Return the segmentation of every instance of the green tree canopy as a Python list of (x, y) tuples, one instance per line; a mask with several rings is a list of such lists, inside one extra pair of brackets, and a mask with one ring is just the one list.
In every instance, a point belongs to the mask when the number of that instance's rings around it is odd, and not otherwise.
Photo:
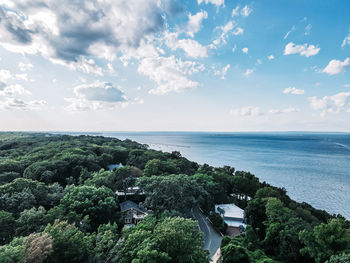
[(154, 211), (158, 214), (166, 210), (170, 211), (175, 210), (185, 214), (189, 212), (194, 207), (201, 203), (208, 195), (208, 193), (194, 179), (189, 176), (180, 174), (182, 175), (157, 176), (147, 177), (141, 177), (139, 184), (141, 188), (145, 193), (146, 197), (145, 201), (145, 205)]
[(142, 222), (132, 229), (126, 231), (122, 238), (124, 240), (118, 254), (118, 262), (125, 263), (137, 263), (141, 262), (148, 263), (154, 262), (189, 263), (202, 263), (209, 262), (208, 253), (202, 250), (203, 242), (203, 234), (198, 229), (198, 223), (192, 220), (179, 217), (166, 218), (157, 223), (155, 218), (152, 216), (147, 216)]
[(69, 224), (65, 221), (55, 221), (54, 225), (49, 224), (45, 229), (44, 233), (46, 233), (51, 237), (53, 241), (52, 246), (53, 250), (49, 257), (48, 256), (47, 262), (51, 263), (55, 263), (68, 262), (77, 263), (82, 262), (88, 258), (88, 256), (91, 252), (92, 245), (92, 241), (91, 237), (87, 236), (76, 227), (73, 225)]
[(44, 207), (41, 206), (37, 208), (34, 207), (30, 209), (21, 212), (19, 217), (16, 221), (16, 235), (19, 236), (26, 236), (32, 233), (40, 231), (43, 231), (47, 223), (46, 211)]
[(301, 251), (303, 254), (307, 254), (315, 259), (316, 263), (320, 263), (324, 262), (334, 255), (340, 252), (350, 252), (350, 231), (348, 223), (344, 219), (336, 218), (330, 220), (327, 224), (323, 223), (317, 226), (311, 231), (303, 230), (299, 235), (300, 240), (306, 245)]
[(93, 229), (97, 229), (100, 224), (108, 223), (109, 221), (113, 222), (117, 220), (117, 213), (118, 205), (115, 194), (111, 189), (105, 187), (101, 187), (97, 188), (93, 186), (78, 186), (72, 188), (61, 200), (61, 205), (67, 214), (72, 211), (79, 215), (85, 216), (88, 215), (91, 221), (91, 225)]
[(0, 210), (0, 245), (5, 244), (12, 240), (13, 234), (14, 236), (15, 224), (15, 220), (12, 214), (12, 213), (7, 212), (2, 210)]

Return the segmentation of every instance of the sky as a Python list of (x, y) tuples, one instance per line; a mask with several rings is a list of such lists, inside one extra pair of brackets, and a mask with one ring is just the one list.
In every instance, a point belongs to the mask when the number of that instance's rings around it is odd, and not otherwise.
[(350, 0), (279, 0), (185, 0), (181, 1), (163, 0), (73, 0), (0, 0), (0, 130), (5, 131), (224, 131), (350, 131)]

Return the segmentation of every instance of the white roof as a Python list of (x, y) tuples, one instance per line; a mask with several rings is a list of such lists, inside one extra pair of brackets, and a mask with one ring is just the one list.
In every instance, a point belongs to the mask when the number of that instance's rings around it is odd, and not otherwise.
[(236, 220), (224, 219), (224, 222), (229, 226), (235, 227), (239, 227), (241, 225), (245, 227), (246, 227), (246, 224), (241, 221)]
[(220, 214), (220, 211), (219, 213), (218, 208), (220, 208), (225, 211), (223, 215), (226, 219), (226, 217), (232, 218), (236, 218), (243, 219), (244, 217), (244, 210), (240, 208), (234, 204), (217, 204), (219, 205), (215, 205), (215, 212)]

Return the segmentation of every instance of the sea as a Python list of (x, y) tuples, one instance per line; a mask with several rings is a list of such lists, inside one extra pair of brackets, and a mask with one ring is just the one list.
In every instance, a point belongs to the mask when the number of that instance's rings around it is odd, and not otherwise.
[(290, 197), (299, 202), (306, 202), (319, 209), (323, 209), (332, 214), (340, 214), (350, 219), (350, 133), (322, 133), (300, 132), (247, 132), (243, 133), (189, 132), (100, 132), (99, 135), (123, 139), (127, 138), (141, 143), (148, 144), (151, 148), (164, 151), (178, 151), (185, 157), (200, 164), (206, 163), (213, 166), (229, 165), (238, 170), (248, 171), (256, 175), (260, 180), (279, 187), (284, 187)]

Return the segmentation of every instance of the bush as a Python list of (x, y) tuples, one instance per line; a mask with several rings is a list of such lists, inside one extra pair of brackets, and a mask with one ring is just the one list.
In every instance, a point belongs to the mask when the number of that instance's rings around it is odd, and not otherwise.
[(226, 223), (224, 221), (220, 215), (214, 212), (211, 212), (209, 216), (209, 218), (215, 228), (223, 234), (226, 234), (227, 227), (228, 227)]

